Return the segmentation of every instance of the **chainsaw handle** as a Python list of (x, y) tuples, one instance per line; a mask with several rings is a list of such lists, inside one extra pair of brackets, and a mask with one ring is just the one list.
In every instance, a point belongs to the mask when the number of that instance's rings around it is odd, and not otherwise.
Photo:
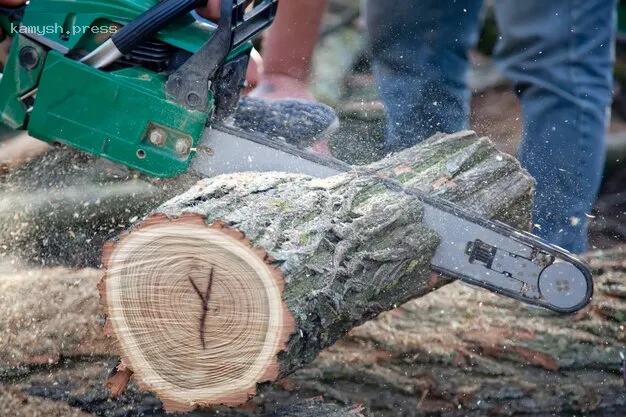
[(260, 0), (256, 1), (253, 9), (248, 12), (245, 11), (248, 2), (240, 0), (233, 11), (231, 22), (233, 34), (232, 45), (231, 49), (234, 49), (259, 34), (272, 23), (276, 14), (278, 4), (277, 0)]
[(122, 55), (130, 53), (135, 47), (151, 37), (167, 26), (174, 20), (190, 12), (198, 7), (206, 5), (207, 0), (165, 0), (142, 14), (125, 26), (110, 38)]
[(209, 85), (213, 83), (230, 52), (238, 46), (252, 38), (272, 23), (277, 12), (278, 0), (258, 0), (251, 11), (245, 12), (251, 0), (221, 0), (221, 12), (218, 26), (213, 35), (205, 44), (168, 78), (165, 90), (168, 96), (190, 110), (208, 111)]

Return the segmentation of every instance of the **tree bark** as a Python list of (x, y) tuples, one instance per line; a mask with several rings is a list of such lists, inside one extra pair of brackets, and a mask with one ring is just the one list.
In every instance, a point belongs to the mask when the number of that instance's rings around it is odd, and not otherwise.
[(241, 405), (257, 392), (257, 384), (282, 377), (314, 360), (320, 353), (354, 327), (414, 298), (420, 297), (450, 281), (430, 273), (430, 260), (440, 240), (436, 234), (421, 224), (421, 203), (414, 195), (386, 187), (383, 178), (393, 178), (408, 187), (417, 188), (522, 228), (528, 225), (534, 182), (512, 157), (498, 153), (489, 140), (476, 138), (470, 131), (452, 135), (435, 137), (426, 143), (352, 172), (323, 180), (303, 176), (274, 173), (242, 173), (203, 180), (187, 192), (162, 205), (107, 248), (103, 261), (107, 271), (101, 287), (105, 309), (123, 361), (122, 369), (130, 368), (142, 388), (156, 393), (170, 411), (179, 411), (218, 404)]

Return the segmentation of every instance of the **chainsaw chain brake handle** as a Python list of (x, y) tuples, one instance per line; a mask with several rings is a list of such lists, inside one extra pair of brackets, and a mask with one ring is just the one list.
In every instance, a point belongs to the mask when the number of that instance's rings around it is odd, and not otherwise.
[(165, 90), (169, 96), (187, 109), (208, 112), (209, 90), (218, 73), (218, 71), (231, 51), (252, 38), (270, 25), (273, 21), (277, 10), (278, 0), (258, 0), (252, 10), (245, 12), (251, 0), (221, 0), (221, 10), (218, 26), (212, 37), (192, 56), (185, 63), (169, 76)]

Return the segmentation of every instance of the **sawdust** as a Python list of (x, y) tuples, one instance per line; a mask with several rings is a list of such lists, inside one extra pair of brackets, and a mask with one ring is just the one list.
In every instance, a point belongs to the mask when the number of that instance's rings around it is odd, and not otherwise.
[(48, 150), (50, 146), (46, 143), (38, 140), (31, 137), (27, 134), (22, 132), (16, 132), (8, 131), (0, 127), (0, 166), (3, 169), (10, 169), (18, 167), (27, 160), (36, 156)]

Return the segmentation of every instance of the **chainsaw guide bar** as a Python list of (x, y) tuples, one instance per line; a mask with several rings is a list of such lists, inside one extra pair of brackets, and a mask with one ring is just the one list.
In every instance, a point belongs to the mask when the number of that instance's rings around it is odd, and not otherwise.
[[(487, 219), (475, 212), (458, 206), (415, 189), (410, 189), (393, 180), (385, 178), (384, 183), (391, 189), (411, 194), (423, 203), (423, 222), (440, 236), (441, 242), (431, 262), (433, 270), (471, 285), (480, 287), (501, 295), (560, 313), (573, 313), (583, 308), (590, 302), (593, 292), (593, 283), (590, 269), (582, 259), (529, 233), (519, 231), (501, 222)], [(223, 123), (207, 129), (190, 169), (200, 176), (212, 176), (242, 171), (281, 171), (309, 175), (321, 178), (332, 176), (358, 169), (334, 159), (307, 152), (283, 142), (269, 139), (258, 133), (243, 131)]]

